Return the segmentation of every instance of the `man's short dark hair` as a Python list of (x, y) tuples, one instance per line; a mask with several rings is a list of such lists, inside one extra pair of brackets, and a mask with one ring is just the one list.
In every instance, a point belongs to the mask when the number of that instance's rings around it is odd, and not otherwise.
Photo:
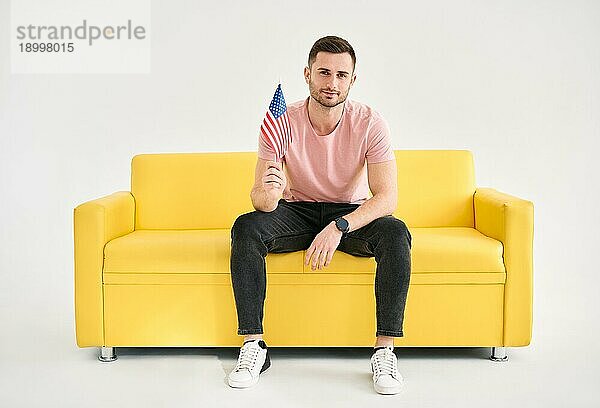
[(327, 36), (317, 40), (312, 47), (309, 53), (308, 64), (310, 69), (316, 58), (318, 52), (341, 53), (348, 52), (352, 58), (353, 64), (353, 72), (356, 64), (356, 58), (354, 50), (352, 46), (345, 40), (339, 37), (335, 36)]

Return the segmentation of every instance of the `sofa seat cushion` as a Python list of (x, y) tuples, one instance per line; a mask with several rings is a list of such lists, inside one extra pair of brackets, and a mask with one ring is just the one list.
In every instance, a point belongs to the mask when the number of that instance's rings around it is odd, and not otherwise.
[[(204, 273), (210, 274), (219, 273), (229, 274), (230, 266), (231, 235), (229, 229), (215, 229), (213, 230), (136, 230), (126, 235), (113, 239), (106, 244), (104, 254), (104, 272), (119, 273)], [(302, 264), (302, 252), (281, 254), (275, 257), (268, 257), (267, 266), (269, 272), (280, 273), (297, 273)]]
[[(474, 228), (464, 227), (445, 227), (413, 228), (409, 227), (412, 238), (411, 261), (411, 269), (413, 273), (475, 272), (505, 272), (503, 257), (503, 244), (497, 240), (484, 235)], [(354, 273), (374, 273), (376, 269), (376, 263), (374, 257), (356, 257), (336, 250), (327, 272)], [(309, 266), (305, 266), (304, 272), (317, 272), (311, 270)]]
[[(176, 282), (184, 274), (230, 274), (230, 230), (216, 229), (212, 230), (137, 230), (107, 242), (104, 252), (104, 274), (111, 274), (111, 283), (119, 283), (120, 275), (126, 284), (151, 275), (150, 283)], [(438, 282), (477, 283), (504, 283), (504, 268), (501, 243), (480, 233), (476, 229), (465, 227), (445, 227), (441, 228), (411, 228), (412, 242), (411, 258), (413, 284), (415, 276), (420, 274), (423, 282), (434, 283)], [(312, 271), (310, 267), (303, 264), (305, 250), (281, 254), (269, 253), (266, 260), (268, 274), (297, 274), (327, 276), (326, 282), (335, 282), (336, 275), (343, 284), (346, 274), (375, 274), (376, 263), (373, 257), (359, 257), (336, 251), (330, 265), (324, 269)]]

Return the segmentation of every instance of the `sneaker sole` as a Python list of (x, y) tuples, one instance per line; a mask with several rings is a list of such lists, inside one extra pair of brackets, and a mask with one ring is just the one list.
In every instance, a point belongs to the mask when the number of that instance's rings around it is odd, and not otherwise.
[(403, 388), (403, 384), (401, 384), (397, 386), (391, 387), (382, 387), (374, 383), (374, 387), (377, 392), (381, 394), (386, 394), (386, 395), (399, 393)]
[[(374, 387), (377, 393), (388, 395), (392, 394), (396, 394), (403, 390), (404, 384), (402, 381), (399, 385), (391, 387), (383, 387), (378, 385), (374, 383)], [(373, 366), (371, 362), (371, 371), (373, 374)]]
[(238, 381), (228, 379), (228, 382), (231, 387), (236, 388), (248, 388), (253, 386), (257, 384), (259, 380), (261, 374), (268, 369), (271, 365), (269, 354), (268, 351), (266, 355), (265, 361), (258, 376), (254, 378), (249, 382), (236, 382)]

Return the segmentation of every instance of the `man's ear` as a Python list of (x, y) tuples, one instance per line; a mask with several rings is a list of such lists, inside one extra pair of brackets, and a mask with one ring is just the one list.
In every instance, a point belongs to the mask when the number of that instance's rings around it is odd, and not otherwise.
[(307, 83), (308, 85), (310, 78), (310, 69), (307, 67), (305, 67), (304, 70), (304, 74), (305, 80)]

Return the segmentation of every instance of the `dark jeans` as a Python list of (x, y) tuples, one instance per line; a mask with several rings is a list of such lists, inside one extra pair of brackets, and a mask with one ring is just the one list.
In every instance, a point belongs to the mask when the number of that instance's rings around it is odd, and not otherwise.
[[(277, 208), (271, 212), (255, 211), (241, 215), (237, 218), (231, 230), (231, 256), (230, 260), (231, 276), (238, 317), (238, 335), (255, 334), (262, 334), (263, 309), (266, 292), (266, 265), (265, 258), (268, 253), (280, 253), (304, 250), (308, 248), (317, 234), (328, 224), (336, 218), (350, 213), (360, 206), (356, 204), (316, 202), (290, 202), (280, 199)], [(337, 250), (356, 256), (375, 257), (377, 265), (374, 284), (377, 325), (376, 336), (381, 335), (396, 337), (403, 337), (403, 319), (410, 278), (412, 237), (405, 223), (391, 214), (374, 220), (368, 224), (343, 236)]]

